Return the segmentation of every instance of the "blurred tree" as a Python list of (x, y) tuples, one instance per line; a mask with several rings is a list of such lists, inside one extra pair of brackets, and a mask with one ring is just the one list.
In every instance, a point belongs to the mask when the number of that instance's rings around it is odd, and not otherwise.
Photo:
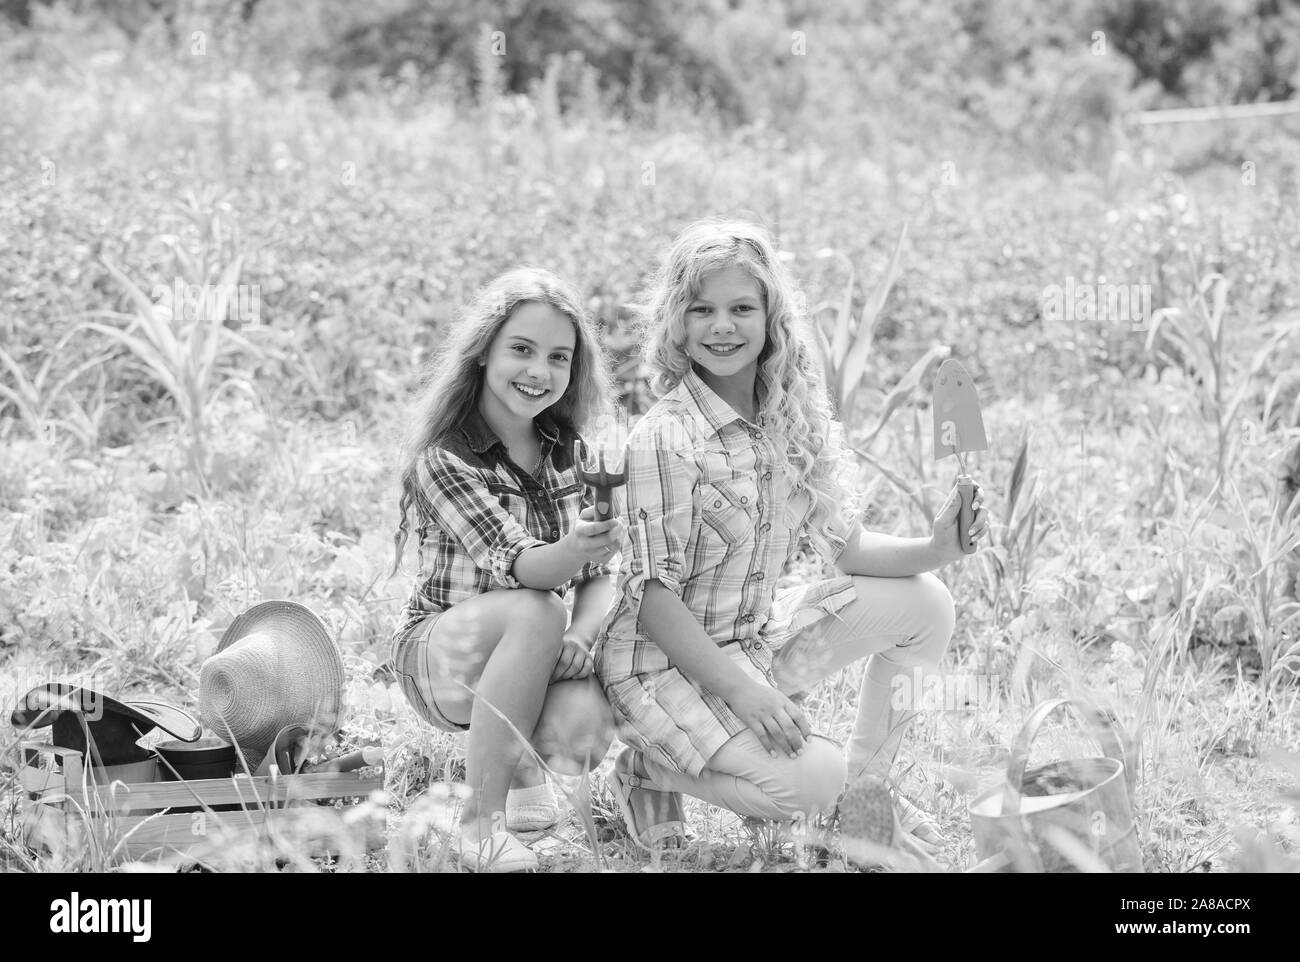
[(12, 22), (25, 27), (30, 25), (31, 13), (31, 0), (0, 0), (0, 15)]
[[(106, 18), (133, 40), (137, 38), (146, 25), (155, 20), (161, 20), (174, 40), (177, 15), (199, 15), (218, 20), (223, 14), (228, 18), (237, 18), (246, 24), (253, 18), (260, 0), (69, 0), (64, 4), (75, 12)], [(50, 6), (54, 0), (0, 0), (0, 15), (24, 27), (30, 26), (33, 9), (37, 6)]]
[(1138, 69), (1139, 79), (1155, 79), (1166, 92), (1185, 99), (1237, 102), (1288, 99), (1300, 88), (1300, 7), (1292, 0), (1097, 0), (1094, 12), (1110, 43), (1127, 56)]
[(1110, 43), (1124, 53), (1137, 67), (1142, 77), (1156, 79), (1167, 92), (1184, 95), (1183, 73), (1190, 61), (1208, 57), (1215, 42), (1227, 36), (1232, 20), (1228, 3), (1223, 0), (1099, 0), (1096, 8), (1102, 29)]
[(636, 0), (532, 0), (526, 3), (488, 4), (430, 0), (411, 3), (346, 31), (330, 55), (338, 71), (334, 93), (342, 93), (369, 71), (383, 77), (396, 77), (409, 62), (424, 76), (439, 76), (469, 91), (485, 35), (500, 45), (501, 71), (507, 91), (523, 92), (544, 76), (550, 57), (576, 53), (597, 71), (602, 87), (623, 99), (629, 92), (650, 101), (663, 93), (688, 93), (716, 103), (725, 116), (743, 120), (746, 106), (732, 77), (694, 39), (704, 32), (698, 29), (714, 11), (677, 0), (643, 3)]

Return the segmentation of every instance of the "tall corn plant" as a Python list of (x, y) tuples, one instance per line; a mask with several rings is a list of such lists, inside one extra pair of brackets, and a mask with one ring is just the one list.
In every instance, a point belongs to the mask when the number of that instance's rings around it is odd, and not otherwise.
[[(56, 427), (62, 427), (75, 435), (86, 447), (93, 446), (99, 428), (92, 413), (79, 407), (67, 390), (84, 372), (103, 364), (109, 355), (96, 355), (56, 378), (54, 369), (57, 359), (63, 357), (65, 347), (75, 331), (62, 337), (31, 376), (22, 364), (4, 349), (0, 348), (0, 369), (6, 373), (9, 384), (0, 383), (0, 411), (11, 406), (19, 420), (35, 437), (50, 439)], [(56, 406), (61, 399), (70, 413), (65, 417), (55, 417)]]
[(124, 346), (143, 368), (175, 400), (186, 437), (188, 462), (201, 488), (206, 490), (210, 464), (209, 433), (215, 402), (230, 388), (252, 393), (249, 374), (233, 368), (229, 359), (240, 351), (258, 356), (265, 352), (225, 324), (245, 260), (228, 206), (209, 194), (200, 197), (191, 192), (174, 209), (182, 221), (188, 221), (199, 237), (197, 252), (190, 252), (176, 234), (160, 235), (159, 240), (171, 250), (175, 280), (188, 286), (199, 285), (204, 291), (202, 316), (187, 317), (183, 304), (155, 303), (136, 282), (109, 260), (101, 263), (127, 296), (131, 312), (98, 311), (87, 315), (120, 323), (87, 322), (80, 326)]
[(1196, 376), (1194, 383), (1202, 416), (1214, 432), (1216, 459), (1216, 484), (1221, 486), (1230, 459), (1237, 413), (1255, 389), (1253, 380), (1275, 356), (1282, 341), (1300, 329), (1300, 324), (1295, 317), (1274, 323), (1249, 332), (1254, 335), (1264, 334), (1240, 385), (1232, 392), (1227, 383), (1231, 375), (1225, 337), (1228, 325), (1224, 323), (1228, 305), (1227, 295), (1231, 283), (1221, 274), (1214, 272), (1202, 276), (1192, 292), (1191, 304), (1185, 307), (1162, 308), (1154, 313), (1146, 341), (1146, 349), (1172, 347), (1176, 357), (1184, 366), (1187, 374)]
[(1300, 500), (1294, 501), (1278, 514), (1256, 521), (1234, 483), (1232, 487), (1238, 513), (1220, 512), (1216, 519), (1236, 535), (1235, 555), (1241, 571), (1247, 574), (1240, 591), (1231, 584), (1227, 587), (1235, 601), (1215, 613), (1216, 626), (1237, 624), (1246, 628), (1249, 636), (1256, 641), (1261, 659), (1264, 686), (1270, 690), (1280, 690), (1300, 679), (1300, 602), (1278, 590), (1274, 579), (1287, 577), (1285, 571), (1277, 564), (1300, 548)]
[(905, 223), (893, 250), (886, 272), (879, 285), (869, 292), (861, 316), (855, 320), (852, 308), (857, 279), (852, 264), (843, 253), (835, 252), (847, 268), (847, 277), (842, 297), (838, 305), (822, 304), (815, 313), (817, 317), (833, 311), (833, 319), (827, 324), (812, 324), (823, 366), (840, 416), (844, 416), (865, 372), (878, 319), (898, 274), (901, 252), (908, 231)]
[(124, 328), (90, 321), (81, 326), (112, 339), (127, 349), (178, 405), (179, 418), (187, 434), (189, 463), (201, 485), (205, 487), (209, 456), (208, 439), (210, 420), (215, 402), (225, 390), (235, 387), (250, 391), (248, 377), (229, 370), (224, 361), (238, 350), (257, 351), (247, 339), (223, 325), (228, 300), (225, 291), (237, 281), (242, 259), (238, 259), (227, 268), (209, 315), (189, 321), (154, 303), (137, 284), (110, 261), (101, 262), (126, 293), (133, 308), (133, 313), (91, 312), (95, 316), (124, 321)]
[(1002, 519), (988, 550), (978, 553), (986, 574), (980, 589), (994, 611), (994, 623), (1001, 625), (1003, 611), (1014, 617), (1024, 613), (1024, 589), (1035, 566), (1043, 541), (1056, 525), (1054, 519), (1042, 523), (1037, 486), (1038, 476), (1029, 477), (1029, 437), (1027, 431), (1021, 439), (1007, 486)]
[[(905, 223), (892, 251), (885, 274), (878, 285), (868, 293), (861, 315), (855, 319), (852, 310), (856, 279), (852, 263), (841, 253), (836, 252), (848, 270), (845, 288), (838, 304), (822, 304), (815, 312), (816, 316), (830, 315), (830, 320), (812, 324), (816, 343), (839, 417), (843, 420), (851, 411), (871, 354), (877, 322), (899, 273), (901, 255), (908, 229)], [(915, 504), (928, 521), (933, 519), (933, 512), (924, 493), (918, 493), (915, 485), (899, 475), (867, 450), (896, 412), (909, 400), (932, 366), (950, 354), (947, 346), (937, 345), (930, 348), (885, 395), (873, 426), (852, 440), (852, 450)], [(923, 483), (925, 476), (924, 466), (917, 464), (917, 477)]]

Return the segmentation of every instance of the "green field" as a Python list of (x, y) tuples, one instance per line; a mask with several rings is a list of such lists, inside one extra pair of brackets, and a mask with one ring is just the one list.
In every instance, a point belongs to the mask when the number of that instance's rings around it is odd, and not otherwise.
[[(750, 215), (773, 228), (819, 324), (872, 340), (864, 369), (840, 409), (859, 458), (864, 521), (871, 530), (921, 536), (957, 472), (930, 457), (928, 394), (940, 344), (977, 375), (991, 447), (972, 461), (995, 525), (976, 557), (938, 572), (956, 599), (959, 622), (945, 671), (992, 680), (975, 705), (927, 714), (903, 746), (901, 786), (938, 817), (950, 840), (940, 862), (957, 872), (975, 861), (967, 806), (978, 790), (997, 783), (1028, 709), (1048, 696), (1084, 692), (1112, 703), (1135, 737), (1139, 834), (1148, 872), (1296, 870), (1300, 865), (1300, 607), (1294, 587), (1297, 523), (1288, 471), (1300, 476), (1300, 117), (1132, 128), (1119, 108), (1161, 106), (1115, 94), (1103, 110), (1066, 83), (1073, 62), (987, 83), (982, 114), (878, 76), (837, 74), (829, 24), (808, 26), (803, 105), (794, 110), (751, 84), (748, 115), (683, 100), (670, 87), (630, 108), (595, 82), (554, 70), (520, 93), (480, 49), (469, 90), (401, 77), (335, 93), (296, 61), (290, 5), (267, 4), (256, 48), (212, 27), (204, 53), (148, 30), (136, 42), (65, 10), (0, 38), (0, 706), (42, 680), (85, 677), (119, 692), (160, 694), (196, 706), (198, 668), (234, 615), (260, 599), (291, 598), (316, 610), (338, 634), (350, 683), (346, 743), (383, 742), (390, 781), (388, 853), (349, 867), (444, 869), (422, 841), (460, 769), (459, 741), (421, 726), (398, 693), (373, 677), (412, 582), (413, 550), (398, 577), (387, 577), (397, 516), (394, 465), (406, 399), (458, 306), (491, 275), (526, 262), (577, 282), (619, 360), (626, 402), (639, 412), (649, 401), (625, 324), (664, 243), (688, 221), (714, 213)], [(791, 844), (695, 804), (691, 847), (650, 864), (627, 841), (603, 779), (613, 755), (589, 784), (595, 837), (574, 812), (540, 848), (547, 870), (797, 870), (808, 865)], [(0, 736), (0, 866), (13, 870), (107, 870), (113, 855), (92, 845), (54, 858), (25, 853), (18, 837), (11, 730)], [(255, 317), (150, 324), (156, 285), (238, 283), (257, 293)], [(1149, 284), (1149, 317), (1042, 309), (1049, 287)], [(832, 737), (847, 734), (859, 677), (852, 669), (809, 695), (810, 718)], [(1072, 724), (1040, 737), (1033, 761), (1096, 753)], [(906, 224), (898, 272), (872, 331), (854, 325), (880, 284)], [(779, 60), (790, 30), (754, 41)], [(789, 578), (815, 575), (815, 559), (797, 559)]]

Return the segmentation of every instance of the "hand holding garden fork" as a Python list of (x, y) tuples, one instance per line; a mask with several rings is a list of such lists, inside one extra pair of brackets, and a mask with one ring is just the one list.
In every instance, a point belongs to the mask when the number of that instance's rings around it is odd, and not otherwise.
[[(607, 434), (604, 443), (598, 443), (596, 463), (592, 461), (585, 441), (580, 436), (574, 441), (574, 461), (578, 478), (585, 484), (593, 488), (595, 504), (595, 521), (609, 520), (612, 516), (613, 502), (612, 497), (613, 489), (626, 484), (626, 444), (620, 450), (607, 443), (611, 440)], [(618, 408), (618, 429), (615, 433), (615, 439), (620, 442), (626, 435), (623, 425), (626, 415), (624, 409)], [(607, 468), (606, 457), (607, 450), (613, 464)]]

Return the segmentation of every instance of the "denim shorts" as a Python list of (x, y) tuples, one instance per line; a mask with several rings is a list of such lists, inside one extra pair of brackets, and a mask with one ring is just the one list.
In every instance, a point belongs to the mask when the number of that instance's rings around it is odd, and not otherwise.
[(428, 655), (428, 639), (436, 623), (444, 612), (436, 612), (428, 615), (399, 632), (394, 638), (391, 649), (391, 661), (398, 678), (399, 685), (408, 702), (418, 715), (435, 728), (453, 733), (467, 731), (470, 725), (450, 721), (438, 708), (433, 697), (434, 683), (438, 678), (437, 667)]

